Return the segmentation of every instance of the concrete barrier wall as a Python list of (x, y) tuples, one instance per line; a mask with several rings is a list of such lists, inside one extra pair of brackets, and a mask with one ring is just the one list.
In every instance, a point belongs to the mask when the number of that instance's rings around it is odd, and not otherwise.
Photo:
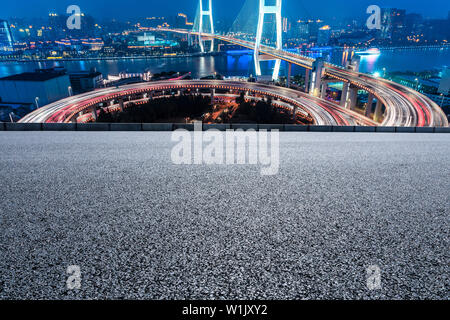
[(142, 131), (142, 124), (138, 123), (111, 123), (110, 126), (110, 131)]
[(75, 131), (76, 129), (77, 124), (75, 123), (42, 123), (42, 130), (45, 131)]
[[(170, 131), (178, 129), (194, 130), (194, 124), (163, 123), (85, 123), (81, 124), (69, 123), (0, 123), (0, 131)], [(222, 131), (231, 129), (235, 130), (239, 129), (246, 130), (252, 129), (257, 130), (276, 130), (290, 132), (351, 132), (368, 133), (372, 132), (385, 133), (450, 133), (450, 127), (441, 127), (437, 128), (431, 127), (377, 127), (355, 126), (326, 126), (304, 125), (261, 124), (203, 124), (203, 130), (214, 129)]]
[(266, 130), (268, 131), (273, 130), (284, 131), (284, 125), (280, 124), (281, 125), (271, 124), (259, 124), (258, 126), (258, 130)]
[(353, 126), (333, 126), (332, 129), (333, 132), (353, 132), (355, 131), (355, 127)]
[(231, 129), (238, 130), (238, 129), (247, 130), (251, 129), (256, 130), (258, 130), (258, 124), (231, 124)]
[(42, 130), (42, 124), (40, 123), (5, 123), (5, 130), (8, 131), (38, 131)]
[(142, 126), (142, 130), (145, 131), (172, 131), (173, 129), (173, 123), (143, 123)]
[(314, 132), (332, 132), (332, 130), (333, 126), (326, 126), (323, 125), (319, 126), (309, 126), (309, 131)]
[(77, 123), (76, 128), (77, 131), (110, 131), (110, 124), (108, 123)]
[(411, 133), (416, 132), (416, 128), (414, 127), (397, 127), (396, 130), (396, 132), (403, 133)]
[(394, 127), (376, 127), (376, 132), (389, 133), (391, 133), (396, 132), (396, 128)]
[(206, 130), (213, 129), (221, 131), (225, 131), (232, 128), (230, 124), (203, 124), (203, 130)]
[(362, 126), (358, 126), (356, 127), (355, 128), (355, 132), (376, 132), (376, 127), (372, 127), (366, 126), (367, 127)]

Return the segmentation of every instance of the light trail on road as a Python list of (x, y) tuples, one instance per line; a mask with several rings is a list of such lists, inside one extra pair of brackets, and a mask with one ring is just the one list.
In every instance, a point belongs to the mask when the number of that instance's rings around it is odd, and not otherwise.
[(157, 91), (191, 89), (212, 89), (247, 92), (257, 95), (265, 96), (282, 102), (292, 108), (297, 107), (311, 116), (315, 124), (320, 125), (377, 125), (374, 121), (349, 110), (339, 107), (335, 103), (311, 96), (307, 94), (291, 89), (256, 83), (233, 81), (211, 80), (170, 80), (165, 81), (138, 83), (115, 88), (109, 88), (101, 89), (66, 98), (38, 109), (25, 116), (19, 122), (70, 122), (75, 121), (80, 113), (88, 111), (92, 111), (93, 107), (101, 103), (107, 103), (118, 99), (135, 95), (139, 96), (138, 100), (142, 100), (141, 95)]

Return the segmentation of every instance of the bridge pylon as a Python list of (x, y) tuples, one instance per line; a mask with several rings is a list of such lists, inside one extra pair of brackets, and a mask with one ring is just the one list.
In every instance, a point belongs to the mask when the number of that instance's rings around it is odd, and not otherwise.
[[(264, 23), (264, 18), (266, 14), (275, 14), (276, 22), (276, 49), (281, 51), (282, 47), (282, 21), (281, 12), (282, 0), (274, 0), (276, 1), (275, 5), (266, 5), (266, 0), (259, 0), (259, 14), (255, 46), (254, 51), (255, 63), (255, 67), (256, 75), (259, 76), (261, 75), (261, 71), (259, 55), (259, 51), (260, 49)], [(273, 59), (276, 61), (272, 77), (273, 80), (278, 80), (281, 61), (280, 59)]]
[[(203, 17), (209, 17), (210, 29), (210, 33), (214, 35), (214, 28), (212, 12), (212, 0), (207, 0), (208, 6), (206, 10), (203, 5), (203, 0), (199, 0), (199, 31), (198, 35), (199, 43), (201, 50), (202, 53), (206, 52), (205, 51), (205, 46), (202, 39), (202, 34), (204, 31)], [(214, 48), (214, 38), (210, 38), (211, 44), (209, 52), (213, 52)]]

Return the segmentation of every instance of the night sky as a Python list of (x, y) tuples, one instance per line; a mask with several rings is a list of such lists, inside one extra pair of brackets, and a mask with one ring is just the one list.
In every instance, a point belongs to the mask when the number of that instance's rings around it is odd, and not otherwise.
[[(48, 16), (49, 11), (64, 13), (68, 5), (75, 4), (79, 5), (83, 11), (97, 18), (121, 18), (125, 19), (139, 17), (173, 15), (181, 11), (192, 16), (196, 9), (198, 0), (68, 0), (23, 0), (19, 3), (14, 1), (2, 1), (0, 14), (0, 18), (19, 17), (35, 18)], [(382, 7), (393, 7), (405, 9), (409, 12), (422, 13), (424, 17), (445, 18), (450, 10), (450, 0), (430, 0), (426, 1), (410, 0), (326, 0), (317, 1), (311, 0), (306, 1), (300, 0), (283, 0), (284, 15), (289, 15), (294, 18), (301, 17), (308, 17), (329, 18), (333, 16), (340, 17), (356, 17), (360, 15), (365, 15), (365, 10), (369, 5), (376, 4)], [(213, 6), (218, 17), (235, 18), (242, 6), (245, 0), (213, 0)]]

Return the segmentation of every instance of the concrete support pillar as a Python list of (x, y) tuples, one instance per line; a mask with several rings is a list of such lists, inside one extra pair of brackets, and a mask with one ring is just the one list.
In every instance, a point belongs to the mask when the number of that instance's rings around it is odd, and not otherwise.
[(323, 59), (319, 58), (313, 63), (313, 66), (311, 78), (311, 82), (309, 90), (310, 94), (317, 96), (319, 96), (323, 78), (324, 74), (324, 63)]
[(357, 102), (357, 98), (358, 88), (350, 88), (349, 101), (348, 105), (347, 106), (348, 109), (353, 110), (355, 109)]
[(381, 101), (379, 100), (377, 100), (377, 102), (374, 115), (374, 120), (375, 122), (379, 122), (381, 119), (380, 120), (382, 113), (382, 105), (383, 105)]
[(309, 87), (310, 75), (310, 71), (311, 73), (310, 69), (306, 69), (305, 74), (305, 92), (309, 92)]
[(97, 121), (97, 111), (95, 105), (92, 110), (92, 114), (93, 116), (95, 121)]
[(345, 107), (347, 102), (349, 89), (350, 83), (344, 82), (343, 85), (343, 87), (341, 95), (340, 105), (341, 107)]
[(292, 63), (289, 63), (288, 66), (288, 74), (286, 84), (287, 88), (290, 88), (291, 79), (292, 69)]
[(296, 120), (296, 116), (298, 109), (297, 105), (296, 107), (295, 105), (293, 108), (293, 115), (292, 119), (295, 123)]
[(365, 110), (365, 115), (366, 117), (370, 117), (370, 116), (372, 109), (373, 102), (374, 98), (374, 95), (371, 93), (370, 92), (368, 96), (368, 100)]
[(123, 98), (119, 98), (119, 107), (121, 112), (123, 112), (124, 108), (124, 103)]
[(321, 98), (324, 99), (326, 98), (327, 88), (328, 90), (328, 84), (325, 82), (323, 82), (321, 88)]
[(213, 89), (215, 88), (211, 89), (211, 104), (215, 103), (214, 102), (215, 93), (215, 89)]

